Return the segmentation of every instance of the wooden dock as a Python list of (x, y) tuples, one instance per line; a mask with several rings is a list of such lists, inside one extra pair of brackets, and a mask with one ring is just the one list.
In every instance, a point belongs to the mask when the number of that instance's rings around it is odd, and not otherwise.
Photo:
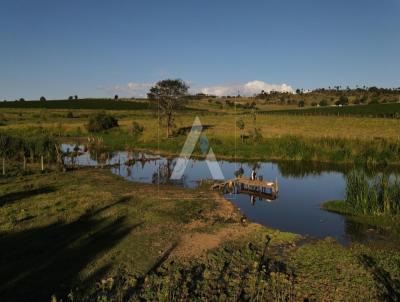
[(234, 179), (228, 180), (222, 183), (214, 184), (211, 189), (232, 189), (236, 188), (240, 191), (244, 191), (270, 195), (275, 196), (279, 193), (279, 187), (277, 179), (273, 182), (258, 179), (254, 180), (247, 178), (243, 177), (239, 177)]

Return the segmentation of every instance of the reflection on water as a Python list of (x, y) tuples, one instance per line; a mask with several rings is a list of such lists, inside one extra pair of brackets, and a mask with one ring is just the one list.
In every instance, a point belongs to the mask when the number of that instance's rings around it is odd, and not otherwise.
[[(238, 163), (226, 161), (219, 161), (223, 173), (226, 179), (234, 178), (239, 170), (244, 176), (249, 177), (253, 168), (257, 168), (257, 176), (261, 176), (265, 180), (273, 180), (278, 179), (280, 190), (275, 199), (267, 194), (246, 194), (246, 192), (226, 192), (225, 197), (233, 203), (251, 220), (273, 228), (318, 238), (330, 236), (343, 243), (360, 240), (364, 241), (370, 238), (371, 228), (350, 220), (343, 216), (322, 210), (320, 206), (324, 201), (344, 199), (345, 193), (345, 176), (351, 168), (345, 166), (339, 167), (334, 165), (291, 162), (265, 162), (259, 163), (255, 166), (253, 162), (245, 163)], [(94, 166), (100, 165), (109, 166), (112, 172), (121, 176), (128, 180), (147, 183), (162, 184), (170, 183), (170, 177), (177, 160), (145, 154), (126, 151), (114, 152), (96, 152), (80, 146), (79, 150), (64, 159), (67, 164)], [(211, 179), (211, 174), (205, 161), (201, 160), (191, 159), (181, 180), (172, 183), (183, 187), (192, 188), (198, 186), (200, 180)], [(73, 150), (75, 146), (71, 145), (62, 145), (62, 151)]]

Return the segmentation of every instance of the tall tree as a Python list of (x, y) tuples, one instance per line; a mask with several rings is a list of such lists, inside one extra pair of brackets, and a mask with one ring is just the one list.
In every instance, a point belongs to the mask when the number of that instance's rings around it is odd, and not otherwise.
[(162, 115), (166, 120), (167, 133), (167, 138), (170, 137), (174, 124), (174, 115), (177, 109), (181, 108), (185, 102), (185, 96), (187, 96), (189, 87), (185, 82), (179, 79), (167, 79), (158, 82), (152, 87), (147, 95), (149, 100), (155, 103), (156, 107)]

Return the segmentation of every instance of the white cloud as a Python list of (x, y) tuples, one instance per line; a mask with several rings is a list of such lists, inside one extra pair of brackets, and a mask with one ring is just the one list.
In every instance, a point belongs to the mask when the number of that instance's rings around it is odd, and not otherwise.
[[(256, 80), (245, 83), (219, 85), (203, 87), (194, 85), (190, 82), (186, 82), (193, 87), (190, 90), (191, 93), (199, 93), (199, 92), (211, 95), (221, 96), (225, 96), (229, 95), (233, 96), (238, 94), (245, 96), (251, 96), (259, 93), (263, 90), (267, 92), (275, 91), (280, 92), (287, 92), (294, 93), (294, 89), (290, 85), (284, 84), (271, 84), (257, 80)], [(120, 94), (121, 96), (132, 97), (146, 97), (149, 90), (155, 83), (143, 83), (131, 82), (125, 85), (116, 85), (112, 87), (100, 88), (106, 91), (109, 95)]]
[(120, 86), (122, 85), (117, 85), (110, 87), (99, 87), (102, 89), (106, 91), (109, 95), (120, 94), (125, 97), (146, 97), (149, 90), (153, 83), (142, 83), (130, 82), (130, 83)]
[(194, 90), (204, 93), (212, 95), (221, 96), (231, 95), (231, 96), (239, 94), (245, 96), (249, 96), (260, 93), (263, 89), (266, 92), (276, 91), (279, 92), (288, 92), (293, 93), (294, 89), (290, 85), (284, 84), (270, 84), (259, 80), (255, 80), (242, 84), (233, 84), (219, 85), (206, 87), (202, 87)]

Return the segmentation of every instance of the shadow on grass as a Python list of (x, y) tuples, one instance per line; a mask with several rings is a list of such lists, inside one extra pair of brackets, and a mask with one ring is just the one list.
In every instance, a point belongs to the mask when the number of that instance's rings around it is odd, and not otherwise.
[(135, 302), (140, 296), (140, 294), (144, 287), (146, 278), (152, 274), (156, 274), (158, 269), (167, 261), (172, 252), (175, 250), (178, 245), (178, 242), (173, 242), (171, 245), (159, 258), (143, 276), (139, 277), (135, 286), (134, 287), (130, 287), (126, 290), (123, 292), (118, 293), (120, 297), (120, 301), (130, 301), (133, 299)]
[[(111, 249), (141, 223), (133, 225), (126, 222), (126, 217), (114, 218), (96, 218), (95, 215), (109, 208), (108, 206), (82, 216), (77, 220), (70, 223), (55, 223), (50, 225), (17, 232), (0, 233), (0, 301), (49, 301), (52, 293), (59, 297), (65, 297), (71, 289), (71, 285), (79, 283), (79, 287), (85, 287), (95, 280), (101, 279), (107, 272), (111, 264), (107, 262), (86, 280), (79, 280), (79, 273), (90, 263), (95, 259)], [(113, 205), (127, 201), (123, 198)]]
[[(185, 127), (181, 127), (176, 130), (174, 134), (177, 136), (184, 135), (186, 135), (191, 131), (192, 127), (193, 126), (189, 126)], [(202, 130), (204, 130), (211, 129), (215, 127), (215, 125), (211, 125), (207, 124), (206, 125), (202, 125)]]
[(378, 284), (380, 290), (379, 297), (382, 301), (400, 301), (400, 280), (396, 279), (393, 279), (389, 273), (379, 266), (373, 258), (364, 254), (359, 256), (359, 260), (364, 266), (367, 269), (371, 272), (375, 280)]
[(28, 198), (43, 194), (47, 194), (50, 193), (55, 192), (54, 188), (49, 186), (45, 186), (43, 187), (37, 188), (35, 189), (27, 190), (6, 194), (0, 197), (0, 206), (2, 206), (8, 203), (10, 203), (21, 200), (22, 199)]

